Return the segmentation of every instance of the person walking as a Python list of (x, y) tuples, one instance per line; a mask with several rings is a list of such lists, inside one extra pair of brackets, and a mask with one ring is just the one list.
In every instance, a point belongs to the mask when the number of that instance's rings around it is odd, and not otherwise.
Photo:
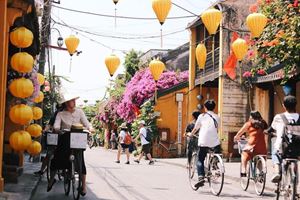
[(204, 161), (210, 149), (213, 149), (215, 153), (220, 153), (221, 151), (220, 141), (218, 135), (218, 126), (220, 122), (219, 116), (212, 111), (215, 109), (216, 104), (215, 104), (214, 100), (206, 100), (204, 104), (204, 108), (205, 112), (202, 114), (200, 114), (195, 124), (195, 126), (191, 133), (193, 135), (195, 135), (197, 131), (199, 131), (198, 138), (198, 148), (199, 146), (198, 155), (197, 169), (198, 173), (198, 183), (195, 184), (195, 187), (198, 188), (204, 185), (205, 181), (205, 178)]
[(149, 165), (153, 165), (154, 163), (154, 162), (150, 153), (150, 142), (146, 140), (147, 134), (147, 129), (145, 127), (145, 122), (146, 121), (142, 120), (138, 122), (139, 126), (139, 133), (135, 139), (135, 140), (137, 144), (137, 140), (140, 138), (142, 146), (142, 151), (138, 158), (139, 159), (134, 160), (134, 162), (139, 163), (144, 154), (146, 155), (149, 160)]
[(258, 111), (251, 111), (249, 120), (247, 121), (234, 137), (234, 141), (239, 141), (241, 137), (245, 132), (248, 133), (248, 140), (246, 145), (242, 153), (242, 166), (241, 177), (245, 177), (247, 176), (246, 171), (247, 162), (255, 156), (258, 155), (266, 155), (267, 153), (265, 138), (264, 130), (268, 128), (268, 126), (266, 122)]
[[(126, 137), (128, 137), (128, 129), (126, 123), (122, 123), (120, 127), (119, 127), (121, 130), (119, 136), (119, 140), (117, 156), (117, 160), (114, 162), (119, 163), (120, 163), (120, 159), (122, 150), (125, 150), (127, 160), (128, 161), (124, 163), (126, 164), (130, 164), (130, 160), (129, 145), (131, 143), (127, 143), (126, 141)], [(131, 141), (131, 138), (130, 139)]]
[(111, 141), (111, 148), (112, 150), (116, 149), (116, 142), (117, 144), (116, 139), (116, 135), (114, 131), (115, 130), (111, 130), (110, 143)]

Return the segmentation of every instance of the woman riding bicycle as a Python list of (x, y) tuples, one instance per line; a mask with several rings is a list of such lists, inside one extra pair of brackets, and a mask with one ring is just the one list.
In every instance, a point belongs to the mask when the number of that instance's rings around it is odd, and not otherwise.
[[(62, 102), (60, 103), (65, 104), (65, 109), (57, 114), (54, 125), (54, 130), (58, 131), (66, 129), (70, 130), (72, 125), (80, 123), (81, 125), (82, 123), (84, 127), (91, 132), (95, 131), (94, 130), (92, 126), (88, 121), (84, 113), (81, 109), (76, 108), (76, 100), (80, 97), (67, 94), (62, 97)], [(84, 156), (82, 159), (83, 163), (82, 170), (83, 177), (82, 175), (82, 186), (81, 195), (83, 196), (85, 195), (87, 191), (86, 186), (86, 168), (84, 160)], [(54, 175), (55, 177), (55, 171), (51, 173), (51, 177), (48, 186), (47, 191), (51, 190), (53, 185), (55, 182)], [(64, 160), (59, 160), (54, 158), (53, 161), (55, 163), (61, 162), (65, 162), (65, 158), (60, 158)]]
[(248, 140), (246, 145), (242, 153), (242, 166), (241, 177), (246, 177), (246, 168), (247, 162), (255, 156), (261, 154), (266, 156), (267, 152), (265, 140), (264, 130), (268, 128), (267, 124), (258, 111), (251, 111), (249, 120), (247, 121), (234, 137), (234, 141), (236, 141), (240, 140), (241, 136), (246, 132), (248, 133)]

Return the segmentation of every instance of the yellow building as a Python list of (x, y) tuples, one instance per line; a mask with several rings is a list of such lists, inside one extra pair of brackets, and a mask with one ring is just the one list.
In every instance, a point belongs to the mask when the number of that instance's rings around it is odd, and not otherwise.
[[(10, 45), (9, 36), (10, 31), (19, 26), (25, 26), (33, 32), (34, 32), (34, 41), (32, 45), (25, 50), (35, 57), (39, 49), (39, 40), (38, 23), (35, 8), (34, 1), (20, 0), (1, 0), (0, 3), (0, 192), (2, 192), (4, 187), (4, 177), (11, 177), (12, 175), (10, 172), (5, 170), (11, 167), (10, 163), (17, 162), (15, 168), (22, 167), (23, 163), (23, 154), (19, 153), (15, 154), (9, 146), (8, 138), (11, 131), (15, 130), (19, 127), (14, 124), (8, 120), (7, 113), (10, 101), (10, 99), (7, 99), (7, 73), (10, 67), (10, 58), (12, 54), (19, 50)], [(12, 156), (16, 154), (16, 157)]]

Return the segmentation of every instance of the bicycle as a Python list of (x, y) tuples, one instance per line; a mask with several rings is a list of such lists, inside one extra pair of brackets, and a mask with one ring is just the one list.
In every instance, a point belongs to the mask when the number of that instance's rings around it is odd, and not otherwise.
[(63, 134), (67, 134), (64, 136), (70, 140), (65, 143), (69, 144), (70, 150), (70, 154), (69, 159), (71, 163), (70, 168), (65, 169), (63, 170), (64, 184), (64, 191), (66, 196), (68, 196), (70, 191), (71, 186), (72, 184), (73, 199), (75, 200), (79, 200), (82, 189), (82, 164), (83, 152), (86, 148), (87, 142), (87, 135), (90, 134), (86, 131), (67, 131)]
[(277, 154), (276, 155), (280, 161), (280, 167), (281, 165), (280, 172), (281, 175), (280, 182), (275, 184), (278, 186), (275, 192), (276, 194), (276, 199), (279, 200), (282, 195), (284, 200), (294, 200), (299, 199), (299, 195), (297, 194), (298, 174), (298, 159), (292, 158), (281, 158), (281, 156)]
[[(248, 162), (246, 166), (246, 176), (242, 176), (242, 169), (243, 167), (241, 162), (240, 169), (240, 184), (241, 188), (246, 192), (248, 188), (251, 179), (254, 183), (254, 187), (255, 187), (256, 194), (260, 196), (263, 195), (265, 187), (267, 170), (266, 159), (265, 161), (266, 155), (257, 155), (248, 161)], [(239, 142), (238, 140), (239, 153), (241, 154), (243, 150), (243, 147), (247, 144), (247, 140), (240, 140)]]
[[(225, 169), (221, 154), (214, 153), (214, 149), (210, 148), (208, 153), (204, 162), (205, 168), (205, 179), (207, 179), (211, 191), (213, 195), (218, 196), (219, 196), (222, 190), (224, 183), (224, 177)], [(195, 184), (198, 183), (198, 173), (197, 169), (198, 155), (198, 151), (196, 151), (192, 154), (192, 158), (190, 162), (189, 164), (188, 162), (188, 170), (189, 180), (191, 188), (195, 191), (199, 189), (199, 187), (195, 187)]]

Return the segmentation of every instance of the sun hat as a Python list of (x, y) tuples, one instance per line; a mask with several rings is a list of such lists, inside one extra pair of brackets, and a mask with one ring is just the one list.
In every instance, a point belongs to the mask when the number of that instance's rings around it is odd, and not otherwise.
[(138, 122), (139, 126), (141, 124), (145, 125), (145, 121), (143, 120), (142, 120)]
[(127, 129), (127, 126), (125, 122), (124, 123), (123, 122), (119, 128), (123, 129)]
[(71, 100), (76, 100), (80, 98), (79, 96), (73, 94), (67, 93), (65, 93), (61, 95), (60, 105), (61, 104), (62, 104)]

